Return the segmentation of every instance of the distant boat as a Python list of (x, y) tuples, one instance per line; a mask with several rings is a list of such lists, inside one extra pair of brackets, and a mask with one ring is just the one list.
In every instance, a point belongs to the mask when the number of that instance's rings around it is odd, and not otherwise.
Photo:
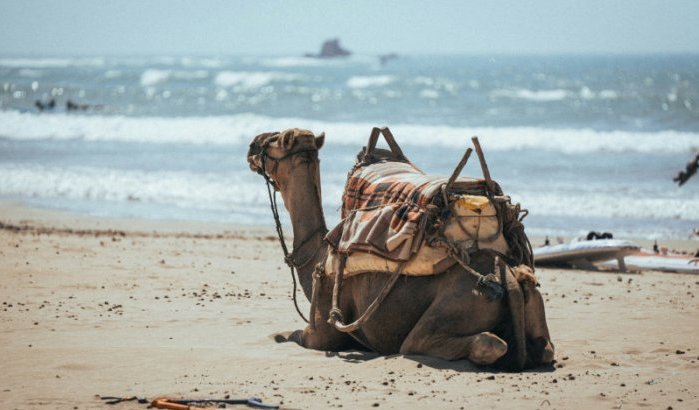
[(352, 53), (341, 46), (339, 39), (330, 39), (325, 41), (321, 47), (320, 53), (316, 54), (307, 53), (305, 56), (307, 57), (322, 58), (329, 58), (346, 57), (351, 55)]
[(569, 243), (550, 246), (544, 246), (533, 249), (534, 258), (536, 266), (565, 266), (583, 269), (596, 269), (595, 262), (600, 262), (612, 260), (616, 260), (621, 271), (625, 271), (626, 267), (624, 257), (640, 252), (640, 246), (628, 240), (608, 239), (599, 239), (595, 240), (577, 239)]

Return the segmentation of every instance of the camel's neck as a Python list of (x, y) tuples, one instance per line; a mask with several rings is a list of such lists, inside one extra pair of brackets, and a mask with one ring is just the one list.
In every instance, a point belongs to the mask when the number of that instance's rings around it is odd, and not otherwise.
[(295, 169), (288, 185), (282, 189), (282, 195), (292, 223), (294, 240), (293, 245), (296, 263), (303, 264), (297, 268), (300, 282), (306, 296), (310, 301), (312, 288), (312, 274), (316, 264), (324, 259), (326, 252), (324, 244), (323, 238), (326, 232), (325, 223), (320, 195), (320, 186), (319, 163), (315, 162), (307, 166), (299, 166)]

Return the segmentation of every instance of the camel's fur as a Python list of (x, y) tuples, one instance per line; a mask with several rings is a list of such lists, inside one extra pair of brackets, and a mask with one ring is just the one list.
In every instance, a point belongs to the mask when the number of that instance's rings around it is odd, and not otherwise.
[[(512, 340), (507, 302), (503, 300), (491, 300), (478, 290), (474, 278), (457, 265), (443, 273), (431, 276), (401, 278), (373, 316), (356, 333), (357, 337), (377, 352), (384, 354), (420, 354), (449, 360), (468, 359), (477, 364), (501, 364), (509, 368), (511, 356), (506, 340)], [(315, 256), (313, 261), (298, 269), (300, 283), (310, 301), (313, 282), (312, 276), (315, 265), (323, 261), (329, 249), (323, 239), (325, 223), (320, 196), (320, 176), (317, 152), (323, 145), (324, 135), (316, 137), (309, 131), (293, 129), (278, 133), (268, 133), (257, 136), (251, 144), (248, 159), (251, 169), (260, 172), (265, 169), (280, 191), (293, 226), (295, 250), (306, 238), (313, 235), (309, 242), (304, 243), (296, 260), (300, 261)], [(528, 367), (552, 363), (554, 351), (547, 328), (542, 297), (536, 287), (536, 280), (531, 270), (516, 268), (515, 273), (523, 294)], [(334, 277), (324, 276), (316, 283), (320, 290), (314, 317), (315, 329), (311, 326), (293, 333), (288, 338), (307, 348), (322, 350), (337, 351), (356, 346), (356, 342), (347, 334), (340, 332), (327, 322), (331, 304)], [(384, 271), (353, 276), (345, 279), (340, 304), (346, 323), (356, 319), (377, 296), (389, 276)], [(493, 272), (493, 258), (485, 254), (473, 254), (470, 265), (479, 272)], [(287, 158), (278, 162), (270, 158), (283, 158)], [(287, 155), (303, 151), (300, 155)]]

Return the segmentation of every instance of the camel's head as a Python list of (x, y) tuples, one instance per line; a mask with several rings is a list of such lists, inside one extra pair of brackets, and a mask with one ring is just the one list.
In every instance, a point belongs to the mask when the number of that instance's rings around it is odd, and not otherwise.
[(304, 163), (317, 163), (317, 152), (323, 145), (325, 136), (323, 132), (316, 136), (311, 131), (294, 128), (279, 132), (272, 132), (260, 134), (254, 138), (249, 147), (247, 157), (251, 170), (262, 175), (272, 183), (277, 190), (288, 185), (293, 169), (298, 165)]

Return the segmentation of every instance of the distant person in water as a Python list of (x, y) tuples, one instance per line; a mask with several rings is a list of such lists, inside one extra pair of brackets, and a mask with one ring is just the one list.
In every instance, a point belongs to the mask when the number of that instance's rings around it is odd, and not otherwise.
[(653, 252), (657, 254), (659, 253), (659, 249), (657, 241), (655, 241), (653, 247)]
[(73, 100), (68, 100), (66, 103), (66, 111), (84, 111), (89, 110), (90, 106), (86, 104), (77, 104), (73, 102), (71, 101)]
[(548, 237), (548, 236), (545, 237), (544, 246), (548, 246), (550, 245), (550, 241)]
[(44, 103), (40, 100), (35, 100), (35, 105), (40, 112), (42, 112), (45, 110), (52, 110), (54, 109), (56, 104), (55, 99), (51, 99), (48, 103)]

